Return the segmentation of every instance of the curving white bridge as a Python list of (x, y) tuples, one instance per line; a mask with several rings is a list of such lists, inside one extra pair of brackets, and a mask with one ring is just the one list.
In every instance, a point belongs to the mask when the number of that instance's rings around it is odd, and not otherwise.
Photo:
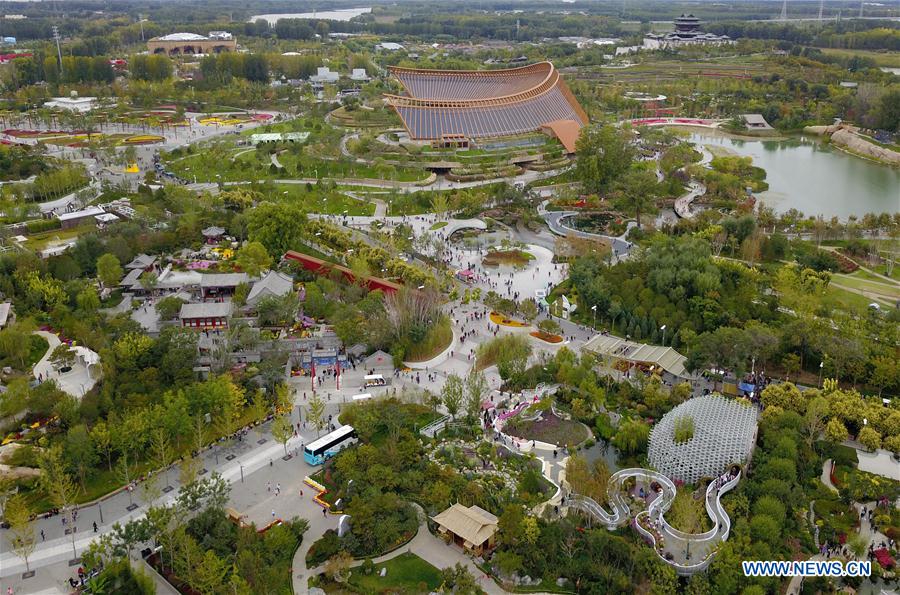
[[(671, 526), (664, 517), (674, 501), (677, 488), (669, 478), (659, 472), (642, 468), (629, 468), (618, 471), (610, 477), (607, 490), (612, 512), (609, 512), (594, 500), (584, 495), (572, 494), (565, 501), (568, 508), (582, 511), (599, 520), (611, 531), (630, 521), (638, 532), (652, 545), (661, 559), (673, 566), (680, 575), (690, 575), (705, 569), (710, 563), (719, 543), (726, 540), (730, 532), (731, 522), (721, 503), (721, 496), (736, 486), (741, 476), (740, 471), (733, 475), (729, 472), (711, 481), (706, 491), (705, 498), (706, 511), (713, 522), (713, 527), (708, 531), (696, 534), (686, 533)], [(661, 490), (646, 509), (633, 514), (623, 495), (623, 483), (632, 478), (647, 484), (648, 489), (654, 481), (660, 486)]]

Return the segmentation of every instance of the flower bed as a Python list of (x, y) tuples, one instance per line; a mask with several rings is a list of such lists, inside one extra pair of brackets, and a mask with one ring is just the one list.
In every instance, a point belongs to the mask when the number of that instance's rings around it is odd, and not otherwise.
[(518, 328), (524, 328), (530, 326), (526, 323), (509, 318), (500, 314), (496, 312), (491, 312), (490, 317), (491, 322), (498, 325), (511, 327)]
[(152, 144), (153, 143), (162, 142), (164, 138), (158, 135), (153, 135), (146, 134), (142, 135), (136, 135), (125, 138), (122, 142), (123, 144), (134, 145)]
[(332, 514), (340, 514), (344, 511), (338, 510), (332, 510), (332, 505), (321, 498), (329, 492), (324, 486), (310, 477), (308, 476), (304, 478), (304, 483), (305, 483), (317, 491), (317, 495), (313, 498), (315, 502)]
[(563, 337), (553, 334), (545, 333), (541, 331), (532, 331), (530, 335), (538, 339), (548, 343), (554, 344), (558, 344), (563, 342)]

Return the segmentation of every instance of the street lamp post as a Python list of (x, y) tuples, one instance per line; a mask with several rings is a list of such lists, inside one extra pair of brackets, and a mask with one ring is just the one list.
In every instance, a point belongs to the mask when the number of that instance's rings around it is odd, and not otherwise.
[(596, 318), (597, 306), (596, 304), (591, 307), (591, 309), (593, 312), (593, 326), (595, 330), (596, 328)]
[(823, 357), (823, 361), (820, 362), (820, 367), (819, 365), (820, 370), (819, 375), (819, 385), (821, 389), (822, 383), (823, 372), (824, 364), (824, 359)]
[(662, 340), (662, 344), (664, 347), (665, 343), (665, 339), (666, 335), (667, 325), (663, 324), (660, 328), (660, 329), (663, 333)]
[(243, 467), (242, 463), (239, 463), (240, 469), (241, 480), (242, 484), (244, 482)]

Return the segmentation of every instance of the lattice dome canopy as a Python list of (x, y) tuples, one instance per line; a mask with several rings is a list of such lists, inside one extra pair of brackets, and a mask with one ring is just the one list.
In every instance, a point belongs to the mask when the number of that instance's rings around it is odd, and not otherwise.
[[(711, 478), (722, 474), (730, 464), (743, 464), (748, 460), (754, 446), (757, 432), (757, 408), (747, 402), (716, 395), (706, 395), (691, 399), (677, 406), (665, 415), (651, 430), (648, 451), (650, 465), (673, 480), (680, 480), (687, 484), (694, 484), (702, 478)], [(688, 417), (693, 419), (693, 436), (681, 443), (675, 442), (675, 427), (678, 419)]]

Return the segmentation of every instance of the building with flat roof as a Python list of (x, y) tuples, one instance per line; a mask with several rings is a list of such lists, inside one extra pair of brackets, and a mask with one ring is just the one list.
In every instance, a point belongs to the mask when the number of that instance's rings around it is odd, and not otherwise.
[(92, 218), (96, 224), (95, 217), (105, 213), (104, 209), (97, 206), (91, 206), (84, 209), (76, 211), (57, 214), (56, 216), (60, 223), (62, 229), (70, 229), (81, 225), (84, 221)]
[(278, 142), (297, 142), (301, 143), (306, 141), (309, 136), (310, 132), (290, 132), (286, 133), (259, 133), (250, 135), (250, 144), (255, 146), (261, 143)]
[[(545, 130), (553, 134), (564, 131), (567, 137), (588, 123), (588, 117), (568, 88), (558, 72), (550, 62), (541, 62), (517, 68), (482, 71), (451, 71), (393, 67), (388, 68), (406, 91), (403, 95), (385, 94), (386, 101), (399, 115), (411, 139), (444, 143), (448, 139), (472, 139), (511, 136)], [(574, 150), (574, 143), (565, 143), (567, 151)]]
[(99, 106), (99, 102), (97, 97), (81, 97), (73, 93), (73, 95), (66, 97), (56, 97), (44, 103), (44, 108), (55, 109), (63, 109), (75, 112), (85, 113), (93, 110)]
[(317, 67), (317, 74), (309, 76), (309, 80), (314, 83), (318, 83), (322, 84), (327, 83), (335, 83), (340, 79), (340, 73), (332, 71), (327, 67)]
[(224, 52), (235, 51), (237, 47), (236, 41), (232, 34), (224, 31), (212, 31), (206, 36), (193, 33), (175, 33), (150, 39), (147, 43), (149, 53), (154, 54), (179, 55), (212, 54)]

